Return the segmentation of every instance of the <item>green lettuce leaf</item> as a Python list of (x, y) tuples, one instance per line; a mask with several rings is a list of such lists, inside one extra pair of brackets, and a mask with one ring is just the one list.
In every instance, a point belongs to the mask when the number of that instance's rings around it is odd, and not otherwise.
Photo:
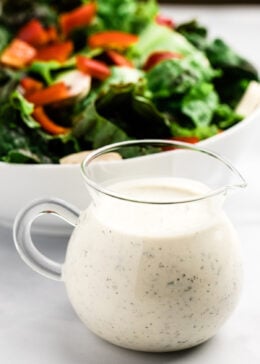
[(134, 68), (118, 66), (114, 66), (110, 68), (111, 72), (111, 75), (105, 80), (101, 86), (100, 91), (100, 92), (104, 93), (108, 91), (109, 91), (110, 87), (114, 85), (121, 86), (119, 85), (135, 84), (139, 82), (139, 80), (143, 79), (145, 75), (145, 73), (141, 70)]
[(39, 77), (48, 85), (52, 84), (55, 80), (56, 76), (55, 71), (57, 72), (59, 70), (63, 70), (64, 66), (59, 63), (60, 62), (54, 61), (50, 61), (46, 62), (42, 61), (36, 61), (32, 63), (32, 65), (28, 68), (28, 72), (29, 72)]
[(196, 137), (200, 140), (202, 140), (210, 137), (216, 135), (219, 131), (218, 127), (217, 126), (213, 124), (204, 126), (197, 126), (196, 128), (192, 127), (184, 127), (179, 124), (180, 123), (174, 122), (171, 125), (172, 135), (174, 136), (189, 137)]
[(97, 17), (95, 23), (93, 27), (93, 31), (100, 31), (110, 29), (115, 29), (131, 33), (138, 34), (149, 24), (153, 21), (155, 17), (158, 12), (158, 8), (156, 0), (143, 0), (139, 1), (135, 0), (98, 0), (98, 4)]
[(71, 134), (58, 136), (52, 136), (44, 132), (36, 121), (32, 117), (33, 106), (25, 100), (19, 92), (15, 91), (10, 95), (9, 99), (2, 104), (0, 110), (0, 160), (7, 162), (18, 163), (58, 163), (60, 158), (65, 155), (79, 151), (79, 147), (77, 142)]
[(181, 105), (181, 110), (183, 114), (187, 116), (191, 119), (195, 126), (207, 126), (211, 123), (214, 113), (218, 106), (219, 101), (218, 96), (214, 89), (213, 85), (208, 83), (198, 83), (183, 97)]
[(213, 79), (218, 73), (211, 68), (208, 62), (201, 53), (197, 52), (196, 53), (189, 55), (182, 59), (171, 59), (161, 62), (150, 70), (146, 75), (148, 87), (154, 98), (166, 98), (175, 94), (184, 94), (192, 87), (201, 82), (207, 82)]
[(34, 120), (31, 115), (32, 114), (34, 109), (34, 105), (26, 100), (18, 91), (15, 91), (11, 94), (10, 99), (10, 104), (12, 105), (13, 109), (18, 111), (20, 114), (22, 121), (30, 128), (40, 128), (40, 127), (39, 123)]
[(232, 126), (243, 119), (244, 118), (240, 115), (239, 115), (234, 111), (226, 104), (219, 104), (215, 112), (213, 120), (213, 123), (217, 125), (222, 130), (224, 130)]
[[(135, 61), (138, 66), (142, 66), (145, 62), (149, 55), (157, 51), (170, 51), (179, 53), (184, 56), (197, 53), (200, 53), (192, 44), (188, 42), (186, 38), (179, 33), (168, 28), (169, 27), (159, 25), (154, 22), (147, 27), (143, 31), (140, 36), (139, 40), (136, 44), (131, 47), (128, 53), (128, 56)], [(201, 59), (206, 57), (201, 53)]]
[(19, 72), (17, 72), (4, 68), (0, 68), (0, 103), (3, 104), (9, 97), (12, 92), (16, 89), (20, 79), (21, 75)]

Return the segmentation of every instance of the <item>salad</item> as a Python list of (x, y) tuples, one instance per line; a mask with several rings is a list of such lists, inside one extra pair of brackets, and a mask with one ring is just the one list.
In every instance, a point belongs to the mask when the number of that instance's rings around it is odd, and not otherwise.
[(4, 3), (0, 19), (0, 160), (9, 163), (57, 163), (66, 155), (96, 148), (115, 142), (143, 138), (156, 138), (180, 140), (193, 143), (221, 132), (242, 120), (242, 116), (234, 112), (250, 81), (258, 79), (257, 71), (249, 62), (235, 52), (221, 39), (210, 40), (206, 29), (194, 20), (184, 24), (177, 24), (172, 20), (160, 15), (157, 3), (153, 0), (142, 1), (130, 0), (98, 0), (94, 1), (66, 0), (54, 2), (47, 0), (9, 0)]

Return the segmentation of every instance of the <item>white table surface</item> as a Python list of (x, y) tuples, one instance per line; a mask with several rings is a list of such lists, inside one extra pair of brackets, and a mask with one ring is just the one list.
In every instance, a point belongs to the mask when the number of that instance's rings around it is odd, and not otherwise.
[[(118, 348), (103, 341), (92, 334), (83, 326), (74, 313), (67, 298), (63, 284), (46, 279), (31, 271), (20, 259), (14, 248), (11, 231), (0, 227), (0, 364), (114, 364), (153, 363), (218, 364), (260, 364), (260, 288), (259, 284), (260, 266), (260, 144), (249, 141), (250, 145), (245, 155), (236, 165), (243, 173), (249, 183), (248, 190), (235, 195), (227, 202), (227, 209), (241, 237), (244, 259), (245, 279), (243, 292), (240, 303), (234, 314), (215, 337), (206, 343), (193, 349), (177, 353), (155, 354), (139, 353)], [(211, 36), (222, 36), (239, 51), (244, 54), (260, 68), (260, 44), (258, 40), (260, 27), (260, 6), (212, 7), (165, 6), (162, 11), (166, 14), (172, 14), (177, 21), (187, 20), (197, 16), (203, 23), (211, 28)], [(38, 237), (40, 248), (52, 256), (62, 261), (66, 247), (66, 239), (61, 237), (53, 239)], [(260, 126), (258, 131), (260, 137)]]

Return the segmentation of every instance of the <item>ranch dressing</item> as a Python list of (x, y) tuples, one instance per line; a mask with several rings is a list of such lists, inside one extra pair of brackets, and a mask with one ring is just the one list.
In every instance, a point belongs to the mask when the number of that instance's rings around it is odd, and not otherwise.
[[(239, 246), (236, 232), (222, 210), (220, 201), (222, 196), (217, 196), (191, 202), (172, 204), (154, 204), (130, 202), (103, 195), (97, 197), (90, 207), (81, 214), (79, 222), (71, 237), (63, 270), (63, 276), (71, 302), (82, 321), (97, 335), (117, 345), (137, 350), (152, 351), (164, 351), (179, 350), (199, 344), (212, 337), (223, 323), (230, 315), (237, 303), (241, 286), (241, 263)], [(108, 187), (118, 194), (135, 200), (164, 202), (169, 201), (182, 201), (200, 197), (210, 191), (208, 187), (193, 180), (173, 178), (158, 178), (156, 179), (139, 179), (132, 181), (117, 183)]]

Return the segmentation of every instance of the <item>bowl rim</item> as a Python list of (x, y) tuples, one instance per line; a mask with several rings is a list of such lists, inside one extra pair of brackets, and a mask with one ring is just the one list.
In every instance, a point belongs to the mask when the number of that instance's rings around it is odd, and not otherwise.
[[(258, 117), (260, 118), (260, 104), (253, 112), (234, 125), (222, 132), (200, 141), (193, 145), (200, 147), (205, 147), (210, 149), (210, 145), (212, 141), (217, 141), (225, 138), (229, 136), (233, 132), (245, 127)], [(38, 169), (57, 169), (57, 165), (59, 170), (73, 170), (77, 169), (80, 170), (80, 163), (76, 164), (53, 164), (49, 163), (43, 164), (31, 164), (11, 163), (0, 161), (0, 167), (9, 168), (16, 168), (31, 169), (29, 168)]]

